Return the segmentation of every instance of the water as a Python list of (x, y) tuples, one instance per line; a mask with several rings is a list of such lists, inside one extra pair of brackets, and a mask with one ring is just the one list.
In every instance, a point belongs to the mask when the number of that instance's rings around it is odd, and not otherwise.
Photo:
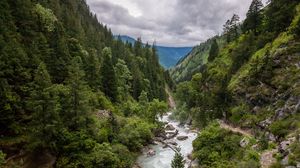
[[(163, 144), (159, 143), (158, 145), (150, 145), (149, 147), (157, 152), (156, 153), (155, 155), (151, 157), (146, 154), (147, 151), (144, 151), (142, 155), (138, 158), (137, 163), (143, 168), (171, 168), (171, 162), (175, 154), (175, 153), (172, 149), (168, 148), (163, 148)], [(169, 117), (171, 113), (168, 113), (168, 114), (162, 117), (161, 121), (170, 123), (171, 124), (179, 131), (178, 136), (188, 136), (188, 140), (180, 141), (175, 138), (169, 140), (172, 140), (178, 143), (178, 147), (180, 147), (182, 155), (184, 156), (186, 161), (187, 161), (185, 166), (188, 167), (188, 163), (191, 161), (187, 158), (187, 155), (191, 153), (193, 149), (192, 147), (192, 143), (194, 139), (195, 139), (197, 135), (196, 133), (191, 131), (187, 126), (179, 126), (179, 122), (170, 120)]]

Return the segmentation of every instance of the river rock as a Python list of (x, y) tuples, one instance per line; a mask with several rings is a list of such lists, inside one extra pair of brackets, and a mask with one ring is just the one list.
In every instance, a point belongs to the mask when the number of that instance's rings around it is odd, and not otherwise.
[(179, 136), (178, 135), (177, 140), (183, 141), (189, 138), (187, 137), (189, 136)]
[(165, 128), (165, 130), (175, 130), (175, 128), (172, 124), (168, 124)]
[(161, 142), (165, 140), (161, 137), (154, 137), (153, 140), (159, 142)]
[(191, 161), (188, 167), (189, 168), (197, 168), (199, 166), (199, 162), (198, 159), (194, 159), (196, 160)]
[(298, 165), (295, 167), (300, 168), (300, 162), (295, 163)]
[(141, 166), (140, 166), (136, 163), (131, 167), (134, 168), (141, 168)]
[(151, 156), (150, 157), (155, 155), (157, 153), (152, 149), (151, 149), (147, 152), (147, 156)]
[(177, 142), (176, 142), (173, 140), (169, 140), (165, 142), (168, 144), (170, 144), (176, 146), (178, 145)]
[(178, 132), (177, 128), (175, 131), (166, 131), (166, 133), (167, 135), (166, 134), (167, 139), (171, 139), (178, 135), (179, 130)]
[(192, 153), (191, 153), (187, 155), (187, 157), (189, 160), (193, 160)]

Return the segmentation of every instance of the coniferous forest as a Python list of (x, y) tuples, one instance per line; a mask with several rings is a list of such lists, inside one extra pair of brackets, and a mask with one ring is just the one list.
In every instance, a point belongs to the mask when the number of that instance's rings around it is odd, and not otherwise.
[(130, 167), (134, 162), (136, 152), (152, 138), (154, 129), (158, 127), (156, 115), (168, 107), (164, 102), (166, 98), (165, 87), (166, 82), (164, 70), (159, 64), (156, 52), (153, 46), (145, 45), (139, 40), (133, 45), (123, 43), (119, 40), (114, 40), (110, 29), (100, 23), (95, 15), (91, 13), (85, 1), (81, 0), (69, 0), (65, 1), (55, 0), (0, 0), (0, 53), (1, 57), (0, 66), (0, 105), (1, 109), (0, 126), (0, 138), (1, 156), (0, 165), (4, 165), (6, 157), (6, 166), (10, 167), (22, 165), (20, 157), (25, 159), (26, 167), (40, 167), (45, 162), (55, 161), (55, 167)]
[[(85, 0), (0, 0), (0, 167), (9, 168), (134, 168), (144, 167), (137, 161), (146, 151), (147, 159), (161, 159), (153, 156), (168, 149), (175, 154), (167, 158), (171, 168), (195, 167), (208, 168), (300, 168), (300, 2), (296, 0), (270, 0), (265, 4), (260, 0), (253, 0), (243, 21), (236, 13), (224, 23), (222, 34), (215, 36), (196, 46), (173, 67), (167, 70), (161, 66), (155, 44), (144, 43), (140, 37), (133, 43), (122, 41), (121, 36), (116, 38), (109, 27), (102, 23), (90, 9)], [(180, 152), (186, 152), (182, 142), (193, 137), (193, 141), (186, 141), (185, 145), (190, 145), (193, 149), (188, 154)], [(158, 144), (162, 145), (160, 152), (154, 150)], [(171, 118), (165, 121), (162, 116)]]

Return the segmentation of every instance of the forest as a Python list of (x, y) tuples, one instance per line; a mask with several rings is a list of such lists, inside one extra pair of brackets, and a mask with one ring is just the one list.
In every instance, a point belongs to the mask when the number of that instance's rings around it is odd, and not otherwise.
[[(299, 0), (270, 0), (265, 6), (261, 0), (252, 0), (244, 21), (236, 14), (227, 20), (223, 27), (223, 33), (215, 36), (196, 46), (172, 68), (167, 70), (161, 66), (155, 44), (144, 43), (140, 37), (133, 44), (113, 35), (112, 30), (98, 19), (97, 15), (91, 11), (85, 0), (0, 0), (0, 167), (9, 168), (123, 168), (141, 168), (137, 163), (137, 159), (150, 144), (154, 145), (163, 137), (161, 143), (175, 151), (174, 157), (169, 158), (172, 168), (187, 168), (188, 159), (195, 164), (188, 167), (215, 168), (298, 168), (300, 164), (300, 6)], [(193, 148), (189, 156), (185, 156), (180, 153), (180, 146), (167, 140), (166, 135), (172, 130), (188, 127), (196, 136), (194, 141), (189, 144)], [(170, 120), (181, 122), (173, 128), (169, 124), (162, 121), (161, 117), (166, 115), (171, 110)], [(181, 136), (183, 142), (189, 136)]]
[(122, 43), (120, 39), (114, 40), (110, 29), (98, 21), (96, 15), (91, 13), (85, 1), (81, 0), (64, 1), (56, 0), (0, 0), (0, 53), (1, 57), (0, 66), (0, 114), (0, 150), (0, 165), (8, 167), (41, 167), (55, 159), (55, 167), (129, 167), (134, 163), (137, 152), (150, 141), (155, 131), (159, 126), (157, 115), (167, 110), (165, 87), (168, 77), (164, 70), (159, 64), (156, 51), (152, 45), (143, 45), (140, 38), (134, 45)]
[[(173, 114), (182, 122), (192, 119), (193, 125), (202, 129), (197, 139), (193, 142), (194, 152), (194, 158), (198, 160), (201, 167), (270, 167), (274, 168), (281, 167), (296, 167), (300, 162), (300, 145), (299, 141), (300, 121), (300, 107), (300, 80), (299, 55), (300, 47), (299, 43), (300, 31), (300, 9), (299, 2), (295, 0), (272, 0), (264, 7), (261, 0), (253, 0), (244, 21), (240, 21), (238, 16), (234, 14), (224, 25), (223, 34), (219, 36), (214, 37), (194, 48), (192, 53), (178, 63), (176, 67), (171, 70), (171, 76), (177, 82), (175, 95), (177, 100), (178, 110)], [(251, 134), (246, 136), (230, 131), (221, 124), (221, 120), (232, 127), (247, 130)], [(269, 154), (273, 160), (270, 165), (263, 165), (264, 154)], [(247, 146), (238, 145), (243, 139), (247, 141)], [(283, 146), (288, 143), (290, 147)]]

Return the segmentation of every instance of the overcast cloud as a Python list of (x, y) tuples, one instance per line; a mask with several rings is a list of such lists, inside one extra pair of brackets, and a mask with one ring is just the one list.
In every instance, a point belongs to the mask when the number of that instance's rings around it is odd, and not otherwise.
[(142, 41), (152, 43), (155, 39), (158, 45), (173, 46), (193, 46), (198, 44), (213, 36), (221, 33), (223, 25), (227, 19), (229, 19), (235, 13), (239, 15), (243, 20), (252, 0), (86, 0), (93, 12), (97, 14), (99, 21), (111, 28), (114, 34), (128, 35), (135, 38), (140, 37), (144, 40)]

